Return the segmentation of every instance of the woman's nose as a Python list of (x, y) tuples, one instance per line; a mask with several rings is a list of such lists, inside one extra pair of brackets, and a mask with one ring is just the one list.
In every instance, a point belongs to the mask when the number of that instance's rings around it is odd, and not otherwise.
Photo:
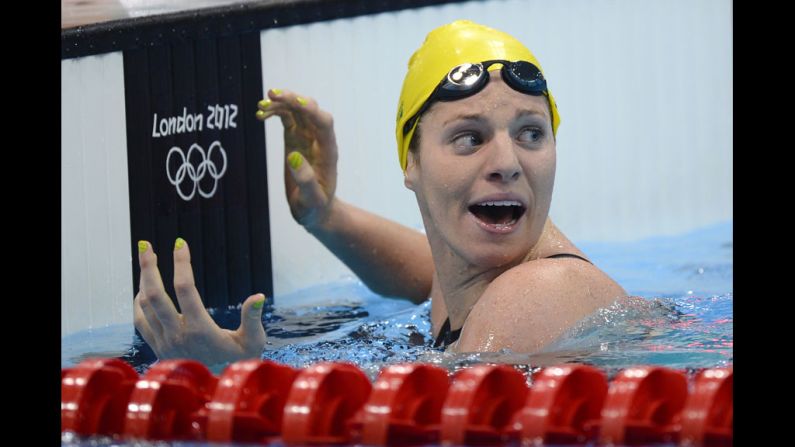
[(487, 172), (488, 180), (498, 182), (507, 182), (517, 180), (521, 174), (521, 167), (510, 137), (495, 138), (492, 148), (493, 152)]

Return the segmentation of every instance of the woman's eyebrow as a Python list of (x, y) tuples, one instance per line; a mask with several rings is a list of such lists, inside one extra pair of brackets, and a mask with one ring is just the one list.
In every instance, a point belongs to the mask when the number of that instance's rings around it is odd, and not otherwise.
[[(471, 121), (482, 122), (488, 120), (480, 113), (471, 113), (469, 114), (458, 114), (443, 122), (442, 126), (447, 126), (449, 123), (457, 121)], [(533, 109), (521, 109), (516, 113), (516, 118), (522, 118), (528, 116), (536, 116), (548, 120), (549, 118), (548, 114), (544, 111)]]
[(443, 126), (447, 126), (451, 122), (462, 120), (460, 121), (486, 121), (482, 114), (477, 113), (475, 114), (463, 114), (457, 115), (447, 120), (443, 124)]
[(530, 109), (522, 109), (517, 113), (516, 117), (519, 118), (527, 116), (538, 116), (545, 119), (549, 119), (549, 117), (547, 113), (538, 110)]

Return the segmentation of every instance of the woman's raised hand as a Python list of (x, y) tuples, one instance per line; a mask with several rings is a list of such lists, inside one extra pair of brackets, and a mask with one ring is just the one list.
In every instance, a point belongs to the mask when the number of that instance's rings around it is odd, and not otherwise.
[(134, 324), (159, 359), (178, 358), (188, 358), (198, 360), (208, 365), (212, 365), (250, 358), (260, 358), (266, 343), (266, 336), (262, 322), (262, 308), (265, 301), (265, 295), (257, 294), (248, 297), (242, 306), (240, 327), (234, 331), (220, 328), (213, 320), (205, 308), (194, 282), (189, 247), (183, 239), (177, 239), (174, 249), (174, 287), (182, 313), (178, 313), (171, 299), (166, 293), (157, 264), (157, 257), (148, 241), (139, 241), (140, 284), (139, 291), (134, 300)]
[(284, 128), (285, 170), (284, 174), (287, 199), (293, 216), (296, 221), (308, 229), (314, 226), (322, 225), (328, 217), (333, 206), (337, 175), (337, 146), (331, 114), (320, 109), (315, 100), (286, 90), (271, 89), (267, 93), (268, 97), (258, 103), (257, 118), (263, 121), (275, 115), (280, 118)]

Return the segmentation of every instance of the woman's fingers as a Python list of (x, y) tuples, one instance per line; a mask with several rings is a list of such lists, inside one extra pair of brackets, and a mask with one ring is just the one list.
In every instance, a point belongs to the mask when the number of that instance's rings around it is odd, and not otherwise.
[[(297, 133), (296, 137), (303, 136), (299, 131), (310, 132), (313, 139), (318, 141), (320, 145), (330, 148), (335, 148), (336, 141), (333, 130), (333, 118), (331, 114), (320, 109), (316, 101), (312, 98), (289, 91), (278, 90), (278, 95), (273, 89), (268, 91), (268, 98), (259, 102), (257, 117), (263, 120), (277, 114), (282, 120), (287, 138), (291, 137), (288, 133)], [(291, 142), (287, 142), (290, 147), (295, 148), (298, 144)]]
[(316, 137), (320, 144), (330, 144), (335, 142), (333, 131), (333, 119), (331, 114), (320, 109), (317, 102), (313, 98), (297, 94), (290, 91), (285, 91), (279, 95), (273, 96), (275, 104), (282, 104), (290, 109), (294, 114), (297, 126), (310, 127), (315, 131)]
[(266, 335), (262, 321), (262, 313), (266, 298), (264, 294), (256, 294), (249, 297), (243, 304), (241, 310), (241, 323), (237, 333), (241, 340), (242, 347), (245, 352), (246, 356), (256, 357), (260, 356), (264, 347), (266, 340)]
[(260, 357), (265, 344), (266, 336), (262, 322), (262, 308), (266, 299), (263, 294), (252, 295), (243, 303), (240, 327), (236, 330), (222, 329), (213, 320), (204, 307), (194, 281), (189, 247), (183, 239), (177, 238), (174, 248), (174, 286), (183, 315), (179, 314), (164, 289), (157, 263), (157, 257), (149, 243), (145, 241), (139, 242), (139, 262), (141, 266), (140, 290), (134, 300), (134, 323), (143, 338), (159, 358), (193, 358), (210, 365), (247, 358)]
[[(162, 326), (157, 334), (150, 324), (150, 323), (141, 306), (141, 293), (139, 292), (134, 299), (134, 326), (140, 333), (144, 340), (155, 352), (157, 355), (158, 347), (158, 341), (161, 336), (162, 338)], [(153, 313), (151, 317), (157, 320)]]
[(286, 133), (292, 131), (299, 129), (306, 129), (310, 127), (306, 115), (307, 110), (306, 105), (309, 105), (310, 101), (291, 92), (282, 92), (277, 95), (270, 90), (267, 98), (258, 102), (258, 107), (257, 118), (264, 119), (269, 116), (276, 115), (280, 117)]
[(263, 100), (258, 103), (258, 110), (256, 114), (257, 119), (264, 121), (272, 116), (279, 116), (286, 132), (297, 128), (297, 123), (293, 114), (289, 107), (273, 103), (271, 100)]
[(328, 200), (326, 193), (318, 180), (312, 165), (305, 160), (302, 154), (297, 151), (291, 151), (287, 157), (287, 165), (289, 168), (290, 176), (297, 186), (291, 193), (290, 201), (295, 201), (303, 205), (303, 208), (309, 210), (308, 214), (301, 216), (293, 216), (303, 225), (313, 224), (322, 217), (314, 215), (315, 212), (323, 210)]
[(312, 128), (316, 126), (313, 118), (318, 109), (317, 103), (314, 99), (289, 91), (284, 91), (282, 94), (275, 96), (274, 103), (277, 105), (283, 105), (291, 110), (293, 113), (296, 124), (300, 127), (305, 128)]
[(139, 291), (139, 292), (134, 301), (134, 306), (137, 302), (146, 323), (150, 330), (149, 332), (154, 340), (161, 340), (164, 335), (164, 330), (162, 324), (158, 318), (149, 298)]
[(195, 285), (195, 281), (192, 269), (189, 246), (186, 241), (181, 238), (177, 238), (175, 242), (174, 251), (174, 286), (178, 301), (183, 314), (187, 318), (199, 318), (204, 317), (207, 312), (203, 304), (199, 293)]
[[(150, 325), (157, 333), (170, 333), (178, 330), (178, 314), (170, 298), (165, 291), (160, 273), (157, 264), (157, 257), (148, 241), (139, 241), (138, 245), (139, 249), (140, 280), (139, 291), (141, 297), (140, 301), (141, 307)], [(155, 322), (151, 317), (152, 313), (157, 318)], [(162, 327), (158, 327), (158, 321)]]
[(297, 151), (291, 151), (287, 157), (287, 162), (291, 176), (298, 187), (299, 199), (304, 203), (311, 206), (320, 204), (325, 201), (324, 193), (316, 178), (315, 172), (311, 164), (307, 162), (302, 154)]
[(240, 330), (247, 334), (264, 334), (264, 330), (262, 322), (262, 313), (266, 298), (264, 294), (259, 293), (251, 296), (246, 299), (241, 307), (241, 321)]

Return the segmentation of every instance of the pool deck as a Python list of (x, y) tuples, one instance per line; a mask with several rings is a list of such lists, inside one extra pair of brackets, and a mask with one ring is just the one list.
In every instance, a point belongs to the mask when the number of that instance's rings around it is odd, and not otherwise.
[(61, 28), (64, 29), (125, 19), (143, 17), (180, 12), (205, 8), (256, 2), (262, 2), (262, 0), (61, 0)]

